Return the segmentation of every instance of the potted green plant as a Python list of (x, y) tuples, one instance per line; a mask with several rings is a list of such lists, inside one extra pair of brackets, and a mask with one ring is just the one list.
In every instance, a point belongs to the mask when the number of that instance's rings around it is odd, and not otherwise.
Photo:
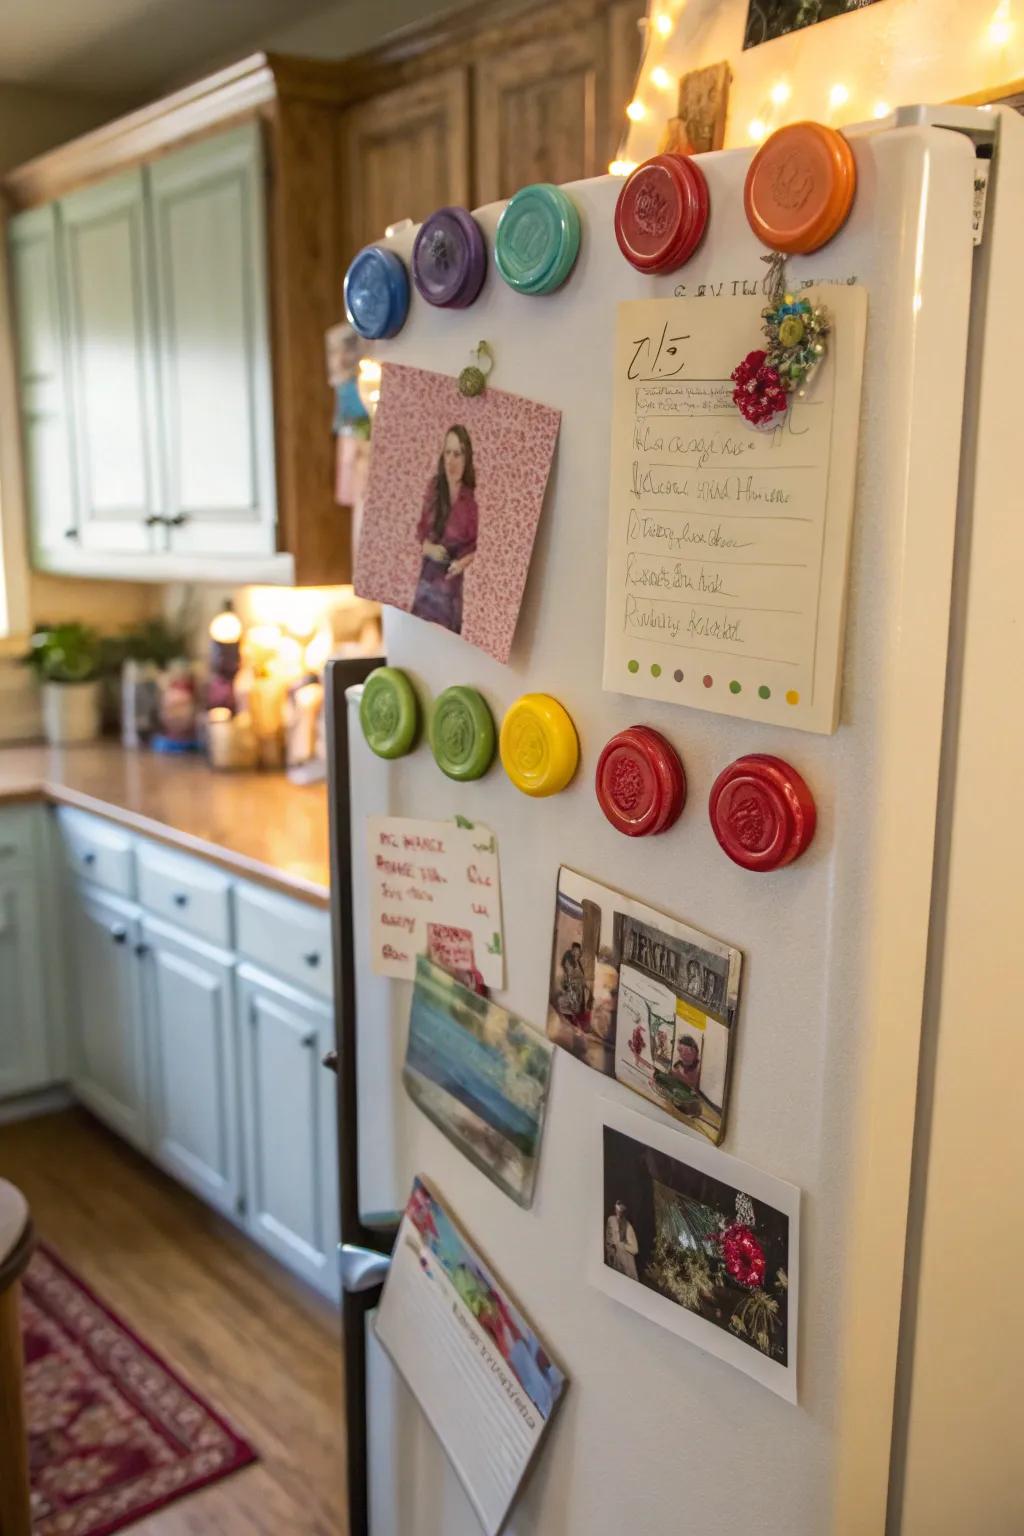
[(41, 684), (44, 731), (50, 745), (61, 745), (94, 740), (99, 736), (101, 723), (100, 680), (103, 663), (102, 639), (94, 629), (79, 623), (39, 626), (33, 634), (31, 648), (23, 660), (36, 674)]

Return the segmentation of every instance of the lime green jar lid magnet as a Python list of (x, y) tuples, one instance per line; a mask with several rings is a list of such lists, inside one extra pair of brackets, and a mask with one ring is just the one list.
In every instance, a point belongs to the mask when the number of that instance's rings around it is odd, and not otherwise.
[(548, 183), (537, 183), (521, 189), (508, 202), (499, 219), (495, 237), (495, 264), (504, 281), (518, 291), (533, 295), (552, 293), (566, 280), (576, 260), (580, 243), (580, 221), (576, 206), (562, 189)]
[(455, 685), (444, 690), (437, 698), (431, 716), (429, 730), (430, 745), (437, 764), (450, 779), (468, 781), (481, 777), (490, 767), (496, 749), (496, 732), (493, 717), (485, 700), (477, 690), (469, 686)]
[(406, 673), (399, 669), (385, 666), (374, 670), (365, 681), (359, 708), (360, 723), (368, 746), (379, 757), (391, 759), (406, 755), (414, 745), (419, 727), (419, 705), (417, 695)]

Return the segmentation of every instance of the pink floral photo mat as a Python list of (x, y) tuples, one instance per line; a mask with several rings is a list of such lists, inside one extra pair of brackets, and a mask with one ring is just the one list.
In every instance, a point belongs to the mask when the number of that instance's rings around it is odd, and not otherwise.
[[(374, 420), (368, 483), (355, 567), (356, 594), (434, 620), (504, 663), (510, 653), (560, 422), (558, 410), (491, 387), (472, 399), (459, 394), (456, 377), (396, 364), (383, 364), (379, 406)], [(473, 485), (460, 488), (439, 515), (435, 511), (445, 445), (453, 428), (461, 428), (462, 462), (470, 462)], [(434, 563), (424, 552), (424, 542), (449, 546), (444, 559)]]

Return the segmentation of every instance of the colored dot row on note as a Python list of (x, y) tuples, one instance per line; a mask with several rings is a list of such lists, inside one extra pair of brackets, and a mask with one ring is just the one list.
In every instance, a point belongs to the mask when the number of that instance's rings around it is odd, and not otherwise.
[[(795, 689), (788, 689), (784, 695), (785, 701), (790, 707), (800, 704), (800, 692)], [(761, 684), (756, 690), (758, 698), (769, 701), (773, 693), (769, 685)], [(737, 680), (733, 679), (728, 682), (728, 689), (734, 696), (743, 692), (743, 685)], [(634, 675), (640, 671), (640, 662), (631, 658), (627, 663), (627, 670)], [(704, 674), (701, 680), (704, 687), (709, 689), (714, 686), (715, 678), (710, 674)], [(661, 677), (662, 669), (659, 663), (652, 663), (649, 670), (652, 678)], [(675, 682), (682, 683), (685, 677), (684, 670), (676, 668), (672, 675)]]

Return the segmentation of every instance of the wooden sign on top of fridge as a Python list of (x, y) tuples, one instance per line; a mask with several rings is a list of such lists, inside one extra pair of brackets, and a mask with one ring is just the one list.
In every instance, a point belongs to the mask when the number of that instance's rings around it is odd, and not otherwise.
[(732, 370), (758, 336), (764, 299), (737, 297), (632, 301), (620, 304), (615, 345), (604, 675), (604, 689), (822, 733), (833, 732), (837, 723), (867, 296), (860, 286), (835, 286), (821, 292), (833, 323), (826, 363), (774, 424), (760, 429), (745, 420), (733, 402)]

